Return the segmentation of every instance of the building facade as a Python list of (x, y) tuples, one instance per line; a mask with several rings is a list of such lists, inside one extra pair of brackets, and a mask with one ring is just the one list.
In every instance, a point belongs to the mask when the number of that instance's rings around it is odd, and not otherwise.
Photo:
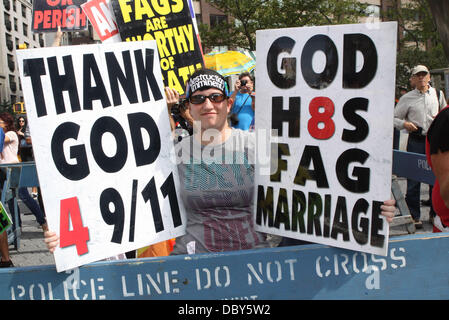
[(2, 104), (23, 101), (23, 95), (19, 75), (19, 71), (16, 56), (16, 50), (20, 50), (20, 47), (33, 48), (45, 47), (46, 42), (43, 34), (39, 34), (31, 32), (32, 10), (32, 0), (0, 0), (0, 31), (0, 102)]
[[(19, 77), (19, 72), (16, 59), (16, 50), (20, 50), (19, 46), (24, 45), (28, 48), (38, 48), (52, 45), (55, 33), (35, 33), (31, 31), (33, 0), (0, 0), (0, 52), (1, 56), (0, 67), (0, 104), (11, 103), (23, 101), (23, 95)], [(232, 17), (227, 16), (226, 14), (214, 7), (205, 0), (191, 0), (192, 2), (198, 25), (205, 24), (212, 27), (224, 21), (231, 21)], [(359, 22), (374, 22), (383, 21), (384, 17), (383, 13), (389, 10), (395, 10), (400, 3), (409, 1), (411, 0), (361, 0), (359, 1), (368, 4), (367, 15)], [(69, 33), (65, 33), (61, 45), (67, 45), (100, 42), (90, 26), (88, 30)], [(227, 48), (220, 48), (213, 48), (215, 49), (225, 50)], [(401, 35), (401, 30), (399, 30), (399, 38)]]

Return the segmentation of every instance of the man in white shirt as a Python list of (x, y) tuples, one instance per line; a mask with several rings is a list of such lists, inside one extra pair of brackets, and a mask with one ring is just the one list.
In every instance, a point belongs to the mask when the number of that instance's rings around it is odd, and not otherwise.
[[(430, 73), (427, 67), (419, 65), (412, 69), (412, 80), (415, 85), (415, 89), (407, 93), (401, 97), (395, 109), (394, 116), (394, 125), (397, 130), (407, 129), (409, 136), (407, 146), (407, 151), (410, 152), (425, 154), (425, 139), (428, 129), (434, 118), (440, 110), (446, 106), (446, 101), (443, 93), (437, 94), (437, 91), (429, 85), (430, 79)], [(420, 218), (420, 182), (407, 179), (407, 192), (405, 198), (411, 214), (414, 219), (417, 228), (423, 227)]]

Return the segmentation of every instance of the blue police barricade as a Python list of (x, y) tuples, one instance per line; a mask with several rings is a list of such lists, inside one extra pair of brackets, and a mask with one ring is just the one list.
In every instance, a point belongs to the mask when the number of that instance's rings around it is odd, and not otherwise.
[[(25, 162), (10, 164), (1, 164), (0, 169), (4, 174), (3, 184), (1, 187), (1, 201), (12, 217), (13, 219), (13, 224), (9, 230), (8, 228), (8, 243), (14, 245), (14, 249), (18, 250), (20, 246), (21, 229), (19, 225), (19, 210), (17, 201), (18, 195), (18, 187), (26, 187), (39, 186), (35, 164), (34, 162)], [(7, 205), (9, 201), (11, 205)]]
[[(435, 177), (426, 159), (426, 155), (422, 154), (393, 150), (393, 160), (392, 173), (397, 176), (411, 179), (432, 185), (434, 185)], [(397, 178), (393, 175), (392, 182), (392, 192), (401, 215), (394, 218), (393, 222), (389, 225), (394, 226), (405, 224), (408, 232), (413, 234), (416, 230), (413, 220), (411, 216), (403, 194), (398, 183)]]
[[(316, 244), (309, 245), (218, 253), (97, 262), (66, 272), (57, 273), (54, 266), (24, 267), (0, 270), (0, 299), (25, 300), (95, 300), (118, 299), (172, 299), (176, 300), (217, 299), (242, 300), (265, 299), (449, 299), (449, 274), (446, 269), (449, 262), (449, 233), (429, 234), (390, 237), (388, 253), (386, 257)], [(421, 162), (422, 169), (427, 169)]]
[(12, 218), (13, 223), (10, 228), (6, 231), (8, 234), (8, 244), (13, 244), (16, 251), (20, 246), (20, 241), (21, 229), (19, 223), (19, 214), (17, 200), (17, 189), (19, 185), (19, 181), (21, 172), (21, 164), (0, 164), (0, 170), (2, 171), (1, 178), (2, 182), (1, 189), (1, 201), (7, 211), (8, 211)]
[(449, 259), (449, 232), (440, 234), (410, 235), (390, 239), (389, 249), (386, 257), (314, 244), (309, 245), (211, 254), (188, 255), (92, 263), (68, 272), (57, 273), (54, 266), (12, 268), (0, 271), (0, 299), (98, 300), (107, 299), (181, 299), (186, 300), (205, 299), (365, 299), (449, 299), (449, 274), (447, 270)]
[(393, 174), (398, 175), (396, 176), (412, 179), (424, 183), (428, 184), (433, 185), (435, 180), (435, 176), (426, 160), (426, 156), (423, 154), (408, 152), (397, 150), (393, 150)]

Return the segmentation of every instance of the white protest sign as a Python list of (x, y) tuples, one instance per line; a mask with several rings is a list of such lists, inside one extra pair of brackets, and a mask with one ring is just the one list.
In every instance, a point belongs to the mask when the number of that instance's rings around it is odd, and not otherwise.
[(157, 49), (155, 40), (135, 42), (71, 46), (17, 51), (35, 158), (49, 229), (58, 233), (60, 237), (60, 246), (55, 252), (55, 259), (58, 272), (183, 235), (185, 231), (185, 209), (177, 194), (179, 182)]
[(116, 22), (114, 13), (112, 9), (111, 0), (89, 0), (81, 5), (82, 10), (86, 15), (103, 43), (112, 42), (121, 42), (121, 38), (119, 32)]
[(385, 255), (388, 247), (389, 225), (380, 213), (380, 205), (391, 196), (392, 145), (397, 29), (396, 22), (379, 23), (377, 28), (361, 24), (295, 28), (257, 31), (257, 55), (255, 129), (260, 130), (273, 130), (268, 143), (272, 148), (271, 173), (263, 172), (261, 165), (256, 165), (256, 182), (254, 223), (258, 231), (375, 254)]

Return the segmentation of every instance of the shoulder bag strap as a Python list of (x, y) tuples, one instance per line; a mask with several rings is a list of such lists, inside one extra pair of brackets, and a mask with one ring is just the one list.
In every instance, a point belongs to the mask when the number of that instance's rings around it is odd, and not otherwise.
[(245, 104), (248, 99), (250, 95), (248, 93), (247, 96), (245, 100), (241, 105), (238, 111), (239, 112), (234, 112), (235, 114), (239, 114), (239, 113)]

